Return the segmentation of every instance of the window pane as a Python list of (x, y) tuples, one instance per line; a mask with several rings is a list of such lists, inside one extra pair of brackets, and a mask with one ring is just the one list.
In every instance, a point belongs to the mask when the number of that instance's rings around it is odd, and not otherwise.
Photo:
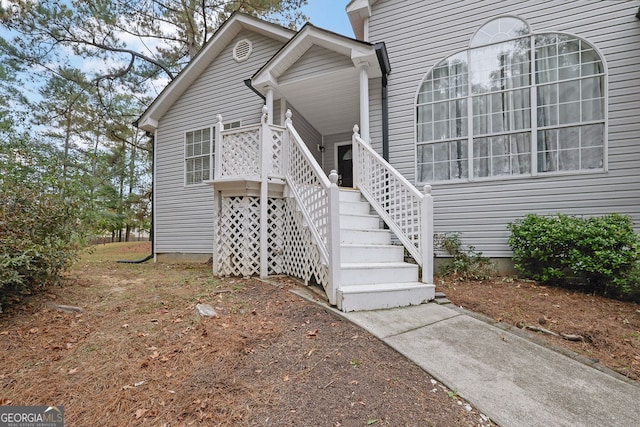
[(479, 29), (474, 36), (471, 42), (472, 47), (490, 43), (494, 43), (514, 38), (520, 37), (524, 35), (529, 34), (530, 30), (526, 22), (514, 17), (502, 17), (489, 22)]
[(418, 168), (418, 176), (419, 182), (442, 181), (465, 178), (468, 176), (467, 145), (467, 141), (452, 141), (440, 143), (424, 144), (419, 145), (417, 150)]
[(479, 159), (475, 159), (473, 164), (474, 166), (474, 176), (479, 178), (488, 177), (489, 175), (489, 159), (487, 158), (477, 158)]
[(604, 118), (603, 107), (603, 99), (596, 99), (594, 100), (587, 100), (582, 102), (581, 111), (582, 109), (582, 120), (585, 121), (601, 120)]
[(473, 93), (477, 94), (526, 86), (530, 84), (530, 38), (523, 38), (471, 50), (470, 56), (471, 60), (471, 80)]
[(603, 77), (592, 77), (590, 78), (585, 78), (580, 81), (580, 87), (583, 100), (584, 99), (595, 99), (602, 98), (604, 93), (603, 86)]
[(513, 134), (484, 138), (478, 138), (474, 139), (473, 151), (474, 159), (474, 176), (481, 177), (525, 174), (530, 173), (530, 160), (531, 154), (530, 133)]
[(580, 170), (580, 157), (579, 159), (580, 151), (578, 150), (560, 150), (558, 153), (558, 170), (562, 171), (575, 170)]
[(477, 96), (473, 98), (474, 108), (474, 135), (480, 135), (491, 133), (498, 133), (516, 130), (521, 130), (530, 128), (530, 122), (531, 118), (529, 89), (521, 89), (517, 90), (509, 91), (487, 95)]
[(603, 168), (604, 148), (603, 134), (604, 128), (603, 124), (576, 126), (541, 132), (538, 132), (538, 168), (540, 172), (566, 171), (586, 169)]
[(428, 183), (433, 181), (434, 180), (433, 171), (433, 163), (426, 163), (418, 166), (418, 182), (424, 183)]
[(558, 84), (559, 103), (562, 103), (576, 101), (580, 99), (580, 81), (574, 81), (564, 82)]
[(573, 102), (571, 103), (561, 104), (558, 106), (559, 120), (559, 124), (565, 124), (576, 123), (580, 121), (581, 114), (580, 109), (580, 102)]
[(603, 150), (600, 148), (587, 148), (582, 150), (581, 167), (583, 169), (596, 169), (603, 168)]
[(580, 133), (581, 145), (584, 147), (603, 147), (604, 145), (603, 136), (604, 126), (600, 124), (584, 126), (580, 127)]
[(558, 136), (558, 149), (569, 147), (579, 147), (579, 139), (580, 137), (579, 128), (575, 127), (571, 127), (569, 128), (563, 128), (559, 129)]

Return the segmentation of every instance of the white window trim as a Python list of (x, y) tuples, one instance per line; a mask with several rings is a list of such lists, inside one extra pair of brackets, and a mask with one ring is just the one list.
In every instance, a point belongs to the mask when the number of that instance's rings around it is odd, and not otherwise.
[[(469, 125), (467, 140), (467, 157), (469, 176), (465, 178), (436, 181), (419, 181), (419, 172), (417, 150), (418, 144), (417, 139), (418, 101), (422, 85), (427, 77), (443, 60), (467, 51), (467, 60), (470, 65), (470, 50), (491, 45), (491, 44), (471, 47), (469, 44), (465, 49), (455, 51), (445, 56), (429, 68), (420, 81), (415, 93), (413, 107), (413, 134), (414, 179), (417, 186), (435, 183), (439, 185), (452, 185), (477, 182), (514, 180), (563, 176), (602, 174), (609, 171), (608, 141), (609, 127), (609, 73), (607, 61), (600, 48), (584, 37), (571, 32), (559, 31), (547, 28), (535, 31), (527, 21), (516, 15), (500, 15), (484, 22), (473, 34), (469, 41), (473, 39), (478, 31), (493, 20), (505, 17), (513, 17), (521, 20), (529, 26), (531, 42), (531, 73), (535, 80), (535, 37), (542, 34), (551, 33), (572, 37), (587, 42), (599, 57), (603, 68), (603, 73), (593, 76), (602, 76), (604, 84), (603, 98), (603, 120), (594, 121), (603, 124), (603, 167), (601, 168), (546, 172), (540, 174), (538, 171), (537, 126), (537, 95), (535, 90), (537, 86), (533, 79), (528, 87), (531, 95), (531, 173), (527, 174), (493, 176), (485, 177), (473, 177), (473, 127)], [(467, 102), (467, 119), (471, 121), (473, 110), (473, 102)], [(471, 88), (469, 87), (466, 99), (472, 100)], [(471, 86), (471, 81), (469, 77), (467, 83)], [(564, 126), (555, 126), (554, 130)]]
[(205, 155), (195, 156), (187, 156), (187, 143), (186, 139), (188, 133), (200, 131), (205, 129), (209, 129), (209, 151), (208, 155), (210, 159), (209, 168), (209, 175), (211, 180), (213, 177), (214, 169), (215, 153), (213, 152), (214, 148), (214, 136), (215, 128), (212, 126), (204, 126), (183, 131), (183, 183), (184, 187), (190, 187), (207, 185), (204, 180), (197, 183), (187, 183), (187, 160), (201, 157), (205, 157)]

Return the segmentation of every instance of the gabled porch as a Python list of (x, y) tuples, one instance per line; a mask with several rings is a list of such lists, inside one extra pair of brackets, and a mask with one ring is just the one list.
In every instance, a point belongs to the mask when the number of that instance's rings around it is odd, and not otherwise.
[(352, 154), (350, 150), (351, 136), (354, 123), (359, 123), (361, 137), (365, 142), (370, 140), (370, 92), (375, 93), (390, 71), (386, 50), (383, 43), (374, 45), (333, 33), (307, 23), (301, 30), (284, 45), (282, 49), (261, 67), (250, 79), (252, 87), (263, 96), (269, 111), (277, 111), (273, 103), (280, 103), (282, 117), (269, 117), (270, 123), (284, 123), (284, 112), (290, 108), (294, 113), (293, 122), (299, 132), (327, 175), (335, 168), (340, 178), (339, 185), (352, 186)]
[[(322, 285), (329, 303), (345, 311), (375, 309), (418, 304), (434, 298), (433, 272), (432, 201), (428, 185), (422, 193), (416, 189), (365, 142), (354, 127), (351, 145), (353, 156), (353, 189), (341, 191), (337, 185), (338, 174), (334, 171), (326, 175), (292, 124), (292, 112), (287, 110), (284, 127), (270, 124), (269, 111), (265, 105), (260, 125), (224, 130), (222, 117), (218, 116), (215, 141), (215, 178), (211, 183), (215, 192), (214, 273), (220, 275), (267, 276), (277, 274), (285, 274)], [(415, 260), (415, 264), (403, 262), (405, 249)], [(423, 274), (418, 278), (419, 266)]]

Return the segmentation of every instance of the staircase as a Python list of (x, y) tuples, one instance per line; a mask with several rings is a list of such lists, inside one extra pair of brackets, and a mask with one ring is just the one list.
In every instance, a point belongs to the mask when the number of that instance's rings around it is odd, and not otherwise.
[[(433, 202), (430, 185), (418, 190), (361, 138), (355, 125), (352, 139), (354, 184), (359, 190), (340, 190), (337, 184), (338, 176), (335, 170), (327, 176), (293, 126), (291, 111), (286, 111), (285, 126), (270, 125), (265, 105), (260, 124), (225, 130), (222, 117), (218, 115), (215, 140), (216, 165), (213, 185), (216, 201), (213, 271), (219, 275), (254, 275), (287, 274), (307, 282), (314, 280), (324, 288), (329, 303), (344, 311), (369, 310), (420, 304), (434, 298), (433, 271)], [(404, 263), (405, 251), (411, 255), (418, 264)], [(383, 221), (389, 229), (382, 229)], [(418, 265), (422, 266), (421, 278)], [(228, 244), (239, 241), (243, 244)]]
[(404, 262), (404, 246), (391, 244), (392, 233), (382, 228), (382, 222), (376, 214), (371, 214), (371, 207), (368, 202), (364, 201), (359, 191), (341, 189), (339, 194), (340, 204), (340, 238), (341, 273), (340, 286), (337, 292), (337, 307), (343, 311), (369, 310), (413, 305), (417, 305), (434, 298), (435, 286), (421, 283), (418, 278), (418, 265)]

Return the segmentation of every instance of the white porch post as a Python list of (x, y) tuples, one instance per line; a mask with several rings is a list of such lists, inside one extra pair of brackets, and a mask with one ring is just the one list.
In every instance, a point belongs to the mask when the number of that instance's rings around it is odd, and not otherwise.
[(421, 242), (422, 268), (422, 283), (433, 284), (433, 265), (434, 261), (433, 252), (433, 199), (431, 193), (432, 188), (428, 184), (423, 187), (423, 197), (421, 211)]
[(267, 106), (265, 105), (262, 110), (260, 141), (261, 176), (260, 195), (260, 277), (264, 278), (268, 276), (268, 175), (271, 168), (270, 160), (271, 158), (271, 131), (268, 122), (269, 111)]
[(328, 199), (329, 214), (328, 222), (329, 228), (327, 236), (327, 242), (329, 257), (329, 287), (326, 291), (330, 304), (337, 304), (337, 292), (340, 286), (341, 275), (340, 260), (340, 236), (339, 189), (337, 185), (338, 175), (336, 170), (332, 170), (329, 175), (329, 179), (331, 183), (328, 192)]
[(221, 176), (222, 158), (222, 133), (224, 129), (223, 119), (222, 115), (218, 114), (217, 117), (217, 122), (215, 126), (214, 143), (214, 151), (213, 149), (214, 157), (214, 178), (218, 178)]
[(361, 171), (360, 167), (361, 165), (359, 148), (356, 139), (360, 137), (358, 124), (353, 126), (352, 143), (352, 174), (353, 184), (354, 188), (360, 188), (360, 175)]
[(269, 86), (266, 91), (265, 102), (265, 104), (268, 110), (267, 120), (267, 124), (271, 125), (273, 122), (273, 89)]
[[(219, 271), (218, 258), (218, 250), (219, 250), (217, 242), (219, 233), (219, 218), (221, 214), (221, 192), (215, 190), (215, 185), (214, 188), (214, 210), (213, 215), (214, 225), (212, 255), (212, 270), (214, 275), (217, 275)], [(217, 117), (217, 122), (214, 131), (214, 145), (213, 149), (214, 157), (214, 170), (213, 177), (215, 178), (219, 177), (221, 172), (222, 144), (222, 132), (224, 128), (222, 115), (218, 114)]]
[(369, 64), (366, 62), (362, 62), (359, 66), (360, 70), (359, 77), (360, 109), (360, 131), (361, 137), (366, 143), (370, 143), (369, 136), (369, 126), (370, 128), (369, 119), (369, 81), (368, 70)]

